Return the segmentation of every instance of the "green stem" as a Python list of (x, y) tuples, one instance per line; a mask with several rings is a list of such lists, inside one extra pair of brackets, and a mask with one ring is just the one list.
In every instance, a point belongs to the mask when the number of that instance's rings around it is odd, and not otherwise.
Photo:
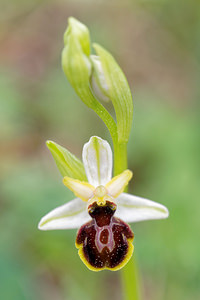
[[(138, 275), (135, 256), (133, 254), (133, 256), (126, 266), (121, 270), (121, 274), (122, 278), (124, 300), (141, 300), (140, 293), (139, 280)], [(127, 169), (127, 143), (119, 143), (115, 141), (113, 141), (114, 145), (114, 151), (115, 155), (114, 168), (115, 175), (116, 175), (122, 172), (126, 169)]]
[(93, 109), (102, 120), (107, 127), (109, 131), (113, 141), (114, 146), (115, 145), (118, 139), (117, 134), (117, 126), (113, 118), (112, 117), (102, 104), (97, 101), (92, 109)]
[(93, 108), (93, 109), (98, 115), (102, 120), (107, 127), (110, 133), (113, 142), (114, 152), (114, 176), (119, 174), (125, 170), (127, 169), (127, 143), (119, 143), (118, 140), (117, 126), (113, 118), (112, 117), (102, 104), (98, 102), (96, 102), (94, 107)]
[(118, 143), (118, 141), (113, 141), (114, 147), (114, 156), (115, 154), (114, 161), (114, 174), (115, 176), (121, 173), (122, 172), (127, 169), (127, 143)]
[(137, 300), (141, 299), (139, 281), (137, 269), (137, 265), (136, 260), (134, 254), (133, 256), (126, 266), (121, 270), (122, 280), (123, 287), (124, 293), (123, 292), (124, 298), (122, 299), (127, 300)]
[[(107, 127), (110, 133), (113, 142), (114, 148), (114, 153), (119, 153), (118, 148), (118, 138), (117, 125), (113, 118), (104, 106), (96, 99), (91, 91), (90, 86), (90, 85), (82, 87), (83, 88), (78, 87), (78, 88), (72, 84), (76, 92), (85, 104), (90, 108), (96, 112), (96, 113), (101, 119)], [(115, 157), (114, 161), (116, 162), (117, 160)], [(89, 101), (85, 101), (86, 98)]]

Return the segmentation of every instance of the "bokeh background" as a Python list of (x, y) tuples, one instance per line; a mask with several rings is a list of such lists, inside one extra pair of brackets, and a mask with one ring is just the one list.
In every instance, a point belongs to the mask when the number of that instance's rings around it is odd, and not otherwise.
[(142, 283), (143, 296), (145, 300), (196, 300), (200, 298), (200, 193), (199, 172), (200, 160), (199, 156), (200, 136), (199, 104), (200, 90), (200, 2), (195, 0), (101, 1), (46, 1), (26, 0), (11, 1), (1, 0), (0, 19), (0, 215), (0, 298), (7, 300), (47, 300), (78, 300), (123, 299), (123, 289), (119, 272), (91, 272), (81, 263), (74, 245), (76, 230), (40, 232), (37, 228), (37, 224), (42, 216), (55, 207), (69, 201), (73, 196), (62, 184), (62, 179), (48, 150), (45, 146), (45, 140), (50, 139), (62, 145), (80, 157), (83, 145), (91, 135), (97, 135), (110, 140), (108, 132), (98, 117), (83, 104), (73, 91), (62, 72), (60, 60), (63, 43), (63, 36), (69, 16), (74, 16), (87, 25), (90, 29), (92, 40), (101, 44), (113, 54), (126, 74), (134, 97), (134, 122), (128, 147), (129, 167), (135, 173), (129, 189), (135, 194), (149, 198), (167, 206), (170, 211), (170, 219), (132, 224), (132, 228), (135, 234), (135, 256), (137, 257)]

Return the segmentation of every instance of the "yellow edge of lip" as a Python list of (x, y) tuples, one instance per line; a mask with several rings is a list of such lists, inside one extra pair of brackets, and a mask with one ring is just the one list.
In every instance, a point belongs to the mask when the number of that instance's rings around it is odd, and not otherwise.
[(128, 251), (125, 258), (124, 259), (119, 265), (113, 268), (106, 267), (102, 268), (96, 268), (90, 265), (91, 264), (87, 261), (83, 252), (83, 244), (79, 244), (75, 243), (76, 248), (78, 249), (78, 253), (80, 258), (82, 261), (86, 266), (89, 269), (96, 272), (104, 270), (118, 271), (119, 270), (126, 265), (132, 256), (134, 249), (134, 247), (132, 243), (134, 238), (130, 238), (132, 239), (127, 239), (128, 243)]

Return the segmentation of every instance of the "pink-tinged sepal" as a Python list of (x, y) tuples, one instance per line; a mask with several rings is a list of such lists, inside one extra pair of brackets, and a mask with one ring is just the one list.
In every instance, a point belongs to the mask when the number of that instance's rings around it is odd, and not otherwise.
[(100, 206), (95, 202), (89, 206), (88, 210), (91, 217), (92, 217), (92, 221), (85, 224), (80, 228), (77, 234), (76, 242), (76, 246), (79, 250), (80, 257), (89, 269), (96, 271), (99, 271), (104, 269), (117, 270), (121, 268), (127, 263), (131, 256), (133, 252), (133, 247), (132, 243), (134, 235), (129, 226), (129, 225), (124, 222), (120, 219), (113, 216), (115, 212), (116, 208), (116, 204), (106, 201), (106, 205)]

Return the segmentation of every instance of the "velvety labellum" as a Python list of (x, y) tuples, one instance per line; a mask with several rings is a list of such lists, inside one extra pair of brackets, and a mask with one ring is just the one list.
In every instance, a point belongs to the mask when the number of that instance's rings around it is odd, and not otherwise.
[(129, 226), (119, 218), (115, 218), (114, 215), (117, 205), (107, 200), (105, 205), (99, 205), (95, 202), (89, 206), (88, 211), (92, 219), (92, 220), (83, 225), (79, 230), (77, 234), (76, 242), (76, 246), (79, 250), (80, 257), (87, 267), (93, 270), (99, 271), (105, 269), (117, 270), (124, 266), (128, 261), (132, 255), (133, 249), (132, 240), (133, 242), (134, 235)]

